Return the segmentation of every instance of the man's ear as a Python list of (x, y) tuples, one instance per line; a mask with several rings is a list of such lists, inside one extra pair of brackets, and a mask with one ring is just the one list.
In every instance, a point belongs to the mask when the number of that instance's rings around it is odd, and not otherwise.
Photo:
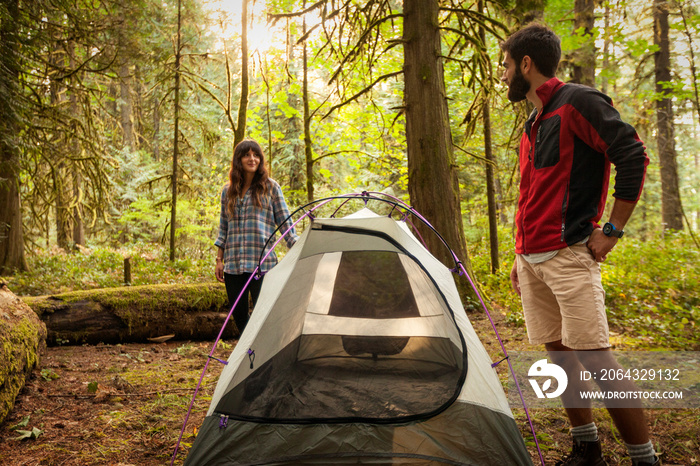
[(527, 55), (525, 55), (522, 59), (520, 64), (521, 72), (524, 76), (528, 73), (533, 70), (534, 65), (531, 58)]

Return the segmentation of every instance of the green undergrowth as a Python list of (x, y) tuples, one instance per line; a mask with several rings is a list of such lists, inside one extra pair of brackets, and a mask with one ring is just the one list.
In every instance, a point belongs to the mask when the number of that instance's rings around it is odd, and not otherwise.
[(602, 267), (603, 279), (607, 295), (606, 299), (610, 323), (622, 333), (632, 333), (653, 344), (673, 349), (700, 350), (700, 342), (697, 337), (700, 320), (700, 253), (688, 235), (676, 233), (665, 237), (642, 240), (631, 238), (622, 240)]
[[(700, 253), (689, 234), (680, 232), (644, 239), (622, 238), (602, 265), (603, 284), (606, 292), (606, 302), (609, 321), (614, 343), (637, 349), (700, 350), (700, 342), (697, 337), (700, 315)], [(487, 238), (479, 238), (471, 244), (470, 257), (475, 276), (487, 302), (495, 312), (500, 312), (508, 324), (525, 327), (519, 296), (512, 290), (509, 276), (514, 257), (512, 242), (504, 233), (500, 240), (501, 254), (500, 269), (492, 274)]]
[[(608, 315), (613, 334), (629, 347), (700, 350), (700, 344), (696, 336), (700, 315), (700, 252), (687, 233), (667, 234), (663, 237), (659, 236), (644, 239), (622, 238), (602, 266), (603, 281), (607, 296)], [(16, 295), (32, 296), (91, 289), (116, 287), (124, 285), (124, 257), (130, 257), (132, 285), (205, 283), (213, 281), (213, 260), (182, 258), (172, 262), (168, 260), (168, 249), (161, 245), (150, 243), (138, 243), (122, 249), (93, 248), (71, 253), (60, 250), (43, 251), (28, 255), (30, 271), (3, 278)], [(524, 325), (520, 300), (511, 287), (509, 275), (513, 259), (513, 242), (510, 230), (499, 230), (500, 268), (492, 274), (487, 236), (468, 231), (467, 237), (474, 274), (488, 306), (502, 314), (507, 324), (520, 327)]]
[(147, 243), (138, 243), (128, 248), (114, 249), (100, 247), (83, 249), (69, 253), (61, 249), (37, 250), (26, 256), (30, 271), (2, 278), (17, 296), (37, 296), (82, 290), (117, 287), (125, 285), (124, 266), (125, 258), (129, 258), (131, 273), (130, 285), (173, 284), (201, 283), (214, 281), (214, 251), (210, 259), (193, 259), (186, 256), (170, 262), (167, 248), (159, 244)]

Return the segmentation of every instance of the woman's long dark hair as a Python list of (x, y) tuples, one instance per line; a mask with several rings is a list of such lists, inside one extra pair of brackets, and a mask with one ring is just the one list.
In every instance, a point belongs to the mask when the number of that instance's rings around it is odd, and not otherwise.
[(264, 199), (270, 190), (269, 175), (265, 165), (265, 160), (264, 155), (260, 146), (255, 140), (248, 139), (242, 141), (234, 147), (234, 152), (229, 173), (229, 186), (227, 192), (227, 213), (230, 219), (234, 217), (235, 209), (235, 205), (239, 197), (244, 197), (243, 189), (245, 181), (243, 165), (241, 159), (252, 150), (252, 151), (259, 156), (260, 161), (250, 187), (252, 200), (257, 207), (262, 207)]

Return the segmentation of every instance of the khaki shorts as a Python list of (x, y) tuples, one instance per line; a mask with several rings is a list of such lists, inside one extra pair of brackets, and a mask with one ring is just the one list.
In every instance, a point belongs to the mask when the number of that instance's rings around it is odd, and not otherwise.
[(542, 344), (561, 340), (563, 345), (576, 350), (601, 349), (609, 347), (609, 333), (605, 307), (605, 292), (602, 286), (600, 267), (584, 243), (561, 249), (554, 258), (538, 264), (531, 264), (521, 257), (517, 256), (517, 270), (528, 337), (532, 344)]

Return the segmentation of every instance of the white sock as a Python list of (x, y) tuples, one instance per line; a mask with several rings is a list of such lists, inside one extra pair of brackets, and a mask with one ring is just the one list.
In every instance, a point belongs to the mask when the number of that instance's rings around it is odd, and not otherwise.
[(584, 425), (573, 427), (570, 430), (571, 434), (573, 438), (577, 443), (584, 442), (594, 442), (598, 440), (597, 429), (596, 425), (593, 421), (591, 423)]
[(651, 441), (644, 444), (633, 445), (625, 443), (629, 453), (631, 459), (634, 465), (644, 462), (649, 464), (653, 464), (657, 458)]

